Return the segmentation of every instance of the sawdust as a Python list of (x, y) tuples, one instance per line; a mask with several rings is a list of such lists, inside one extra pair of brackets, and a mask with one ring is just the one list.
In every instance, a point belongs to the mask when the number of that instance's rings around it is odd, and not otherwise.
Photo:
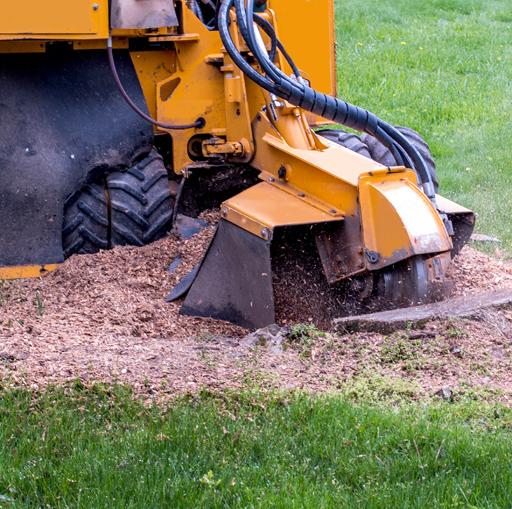
[(479, 293), (483, 291), (494, 290), (499, 288), (512, 286), (512, 264), (508, 261), (501, 259), (491, 257), (468, 246), (463, 249), (461, 255), (456, 260), (452, 267), (451, 278), (454, 284), (453, 291), (453, 295), (456, 296), (472, 293)]
[(272, 259), (273, 283), (277, 322), (283, 324), (291, 324), (299, 322), (308, 322), (313, 323), (325, 330), (329, 329), (332, 319), (342, 316), (364, 313), (368, 308), (351, 295), (349, 285), (342, 282), (332, 286), (327, 283), (320, 258), (318, 254), (314, 232), (306, 228), (298, 230), (292, 229), (276, 236), (273, 241)]
[[(315, 343), (307, 359), (298, 349), (288, 348), (270, 352), (263, 348), (253, 347), (240, 340), (248, 331), (225, 323), (180, 316), (178, 303), (167, 303), (163, 300), (176, 282), (193, 267), (202, 256), (214, 232), (215, 213), (203, 215), (210, 221), (210, 226), (188, 241), (180, 241), (173, 235), (144, 248), (118, 248), (113, 251), (71, 258), (55, 272), (37, 280), (5, 282), (0, 288), (0, 380), (39, 388), (51, 383), (62, 383), (80, 379), (85, 382), (119, 382), (131, 384), (137, 393), (153, 397), (168, 397), (205, 388), (242, 387), (249, 378), (267, 387), (300, 388), (316, 391), (337, 389), (348, 379), (368, 369), (376, 373), (388, 374), (417, 381), (427, 394), (441, 387), (469, 383), (496, 388), (512, 394), (511, 371), (512, 313), (506, 310), (489, 315), (485, 320), (431, 325), (426, 338), (416, 345), (417, 356), (383, 363), (383, 351), (389, 350), (389, 338), (373, 334), (342, 336), (327, 336)], [(467, 246), (457, 260), (453, 275), (455, 294), (487, 290), (512, 285), (512, 269), (510, 265), (487, 256)], [(182, 260), (175, 272), (169, 274), (168, 267), (178, 256)], [(460, 358), (449, 353), (454, 345), (464, 353)], [(309, 315), (304, 313), (290, 321), (308, 321)]]

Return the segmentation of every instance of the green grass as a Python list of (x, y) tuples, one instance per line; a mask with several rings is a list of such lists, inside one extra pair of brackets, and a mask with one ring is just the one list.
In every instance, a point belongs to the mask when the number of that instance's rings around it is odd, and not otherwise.
[(396, 411), (380, 405), (370, 408), (339, 397), (309, 397), (302, 395), (258, 395), (247, 393), (179, 400), (167, 410), (154, 406), (149, 408), (130, 398), (129, 392), (121, 388), (106, 389), (98, 387), (87, 390), (79, 386), (73, 389), (52, 389), (37, 397), (23, 390), (2, 392), (0, 402), (0, 507), (167, 508), (316, 508), (509, 507), (512, 487), (511, 411), (477, 402), (427, 405), (409, 403)]
[(512, 152), (511, 148), (512, 98), (512, 3), (508, 0), (336, 0), (338, 51), (338, 67), (339, 95), (349, 101), (369, 109), (392, 123), (409, 126), (421, 132), (429, 142), (437, 161), (443, 194), (478, 212), (478, 231), (499, 237), (508, 253), (512, 251)]

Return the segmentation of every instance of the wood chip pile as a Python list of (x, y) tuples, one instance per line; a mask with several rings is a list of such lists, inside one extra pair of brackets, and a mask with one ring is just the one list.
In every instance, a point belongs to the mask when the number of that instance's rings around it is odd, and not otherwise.
[[(299, 351), (285, 349), (280, 355), (268, 355), (244, 344), (240, 340), (248, 331), (228, 324), (178, 315), (180, 303), (167, 303), (163, 300), (176, 282), (193, 267), (202, 256), (213, 234), (215, 215), (207, 216), (212, 225), (187, 241), (180, 241), (173, 235), (144, 248), (120, 248), (94, 255), (76, 256), (66, 262), (56, 272), (38, 280), (4, 282), (0, 288), (0, 370), (3, 380), (40, 387), (50, 383), (66, 382), (79, 378), (85, 381), (118, 381), (130, 383), (141, 393), (174, 395), (204, 387), (240, 386), (249, 372), (261, 370), (280, 387), (332, 388), (334, 380), (351, 375), (356, 364), (355, 352), (329, 354), (325, 347), (306, 364)], [(455, 293), (476, 292), (512, 285), (512, 269), (509, 264), (489, 257), (468, 247), (459, 258), (453, 274)], [(178, 256), (183, 260), (174, 273), (169, 273), (168, 267)], [(346, 344), (349, 351), (356, 339), (337, 338), (338, 344)], [(382, 341), (372, 336), (359, 338), (364, 343)], [(503, 346), (496, 346), (497, 351), (502, 352)]]

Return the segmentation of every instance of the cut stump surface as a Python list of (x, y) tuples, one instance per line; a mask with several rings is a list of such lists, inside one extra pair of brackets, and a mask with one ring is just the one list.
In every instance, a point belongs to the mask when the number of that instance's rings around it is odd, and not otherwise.
[(363, 315), (340, 318), (333, 321), (333, 328), (339, 332), (374, 332), (386, 334), (408, 327), (418, 327), (434, 319), (467, 318), (478, 317), (485, 309), (498, 308), (512, 304), (512, 288), (505, 288), (499, 290), (459, 297), (436, 303)]

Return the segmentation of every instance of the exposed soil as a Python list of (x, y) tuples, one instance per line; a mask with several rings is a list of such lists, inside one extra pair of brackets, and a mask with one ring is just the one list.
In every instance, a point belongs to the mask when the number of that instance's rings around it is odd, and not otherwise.
[[(388, 337), (376, 334), (363, 334), (314, 336), (305, 344), (281, 344), (276, 347), (242, 340), (248, 331), (228, 324), (179, 315), (179, 303), (167, 303), (163, 300), (174, 284), (195, 265), (202, 255), (214, 231), (215, 214), (206, 214), (211, 226), (188, 241), (180, 241), (173, 235), (144, 248), (118, 248), (113, 251), (71, 258), (55, 272), (37, 280), (8, 282), (0, 286), (0, 375), (5, 383), (26, 384), (38, 388), (50, 383), (64, 383), (78, 378), (86, 382), (119, 382), (132, 384), (138, 393), (158, 397), (167, 397), (204, 388), (240, 387), (250, 381), (266, 386), (285, 388), (294, 387), (317, 391), (338, 389), (350, 378), (367, 373), (398, 377), (418, 384), (420, 393), (431, 394), (444, 387), (455, 389), (466, 385), (500, 390), (505, 401), (512, 397), (512, 310), (488, 311), (478, 320), (462, 320), (428, 324), (424, 330), (395, 333)], [(455, 295), (512, 286), (512, 266), (467, 247), (457, 261), (452, 275)], [(168, 273), (168, 266), (179, 256), (183, 261), (174, 273)], [(303, 313), (289, 321), (312, 322), (312, 317)]]

